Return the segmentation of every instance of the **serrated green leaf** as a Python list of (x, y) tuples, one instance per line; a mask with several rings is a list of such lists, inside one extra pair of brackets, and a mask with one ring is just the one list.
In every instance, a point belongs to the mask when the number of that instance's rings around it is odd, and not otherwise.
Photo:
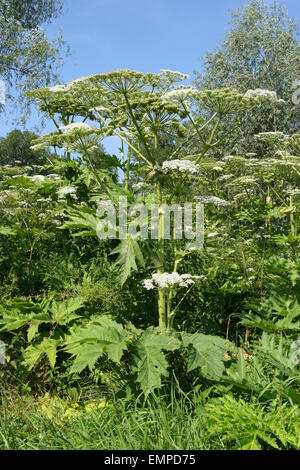
[(44, 355), (47, 356), (51, 367), (54, 368), (56, 361), (57, 345), (61, 344), (61, 340), (57, 340), (49, 338), (44, 338), (42, 342), (38, 344), (28, 346), (24, 352), (24, 363), (29, 366), (29, 371), (33, 368), (35, 364), (39, 362)]
[(152, 328), (145, 331), (134, 345), (136, 352), (133, 359), (133, 365), (132, 370), (137, 373), (137, 380), (141, 385), (143, 391), (147, 394), (153, 389), (161, 386), (161, 376), (168, 376), (168, 363), (162, 350), (171, 351), (175, 350), (180, 347), (181, 343), (175, 335), (163, 330)]
[(184, 346), (189, 347), (188, 366), (188, 372), (189, 372), (199, 367), (201, 368), (201, 373), (206, 376), (213, 379), (219, 379), (223, 374), (225, 357), (223, 355), (229, 351), (233, 344), (220, 337), (198, 333), (191, 335), (184, 333), (182, 336)]
[(127, 348), (127, 344), (126, 342), (128, 335), (121, 325), (111, 320), (104, 317), (101, 323), (101, 319), (96, 323), (91, 324), (78, 330), (68, 338), (65, 350), (77, 357), (76, 358), (71, 369), (71, 372), (80, 372), (86, 367), (93, 368), (98, 358), (105, 353), (107, 353), (109, 359), (117, 363), (119, 363), (123, 353)]
[(135, 239), (131, 238), (126, 238), (125, 240), (121, 240), (120, 244), (110, 253), (112, 255), (119, 254), (114, 266), (120, 265), (120, 271), (121, 287), (123, 285), (130, 275), (132, 271), (137, 271), (137, 262), (142, 266), (144, 266), (144, 258), (139, 246), (139, 244)]

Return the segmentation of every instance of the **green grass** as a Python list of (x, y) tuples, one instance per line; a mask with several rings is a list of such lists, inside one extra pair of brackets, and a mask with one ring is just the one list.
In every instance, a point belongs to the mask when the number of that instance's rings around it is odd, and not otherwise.
[(4, 391), (0, 411), (0, 449), (5, 450), (213, 450), (246, 449), (292, 449), (299, 448), (299, 409), (277, 401), (264, 405), (255, 398), (247, 401), (232, 395), (226, 395), (222, 398), (209, 398), (209, 390), (187, 394), (177, 392), (165, 396), (153, 395), (145, 401), (120, 398), (106, 401), (101, 397), (85, 398), (77, 402), (55, 396), (35, 397)]
[[(188, 399), (173, 400), (167, 405), (165, 400), (161, 398), (156, 401), (152, 399), (143, 405), (123, 400), (118, 400), (102, 408), (94, 408), (87, 413), (81, 405), (75, 410), (80, 412), (68, 418), (63, 417), (66, 408), (54, 411), (51, 419), (43, 412), (40, 402), (28, 397), (23, 400), (21, 396), (13, 405), (9, 398), (4, 400), (0, 417), (0, 449), (19, 450), (31, 449), (42, 450), (162, 450), (178, 450), (224, 448), (221, 443), (215, 443), (206, 439), (202, 420), (201, 407), (191, 407)], [(67, 410), (73, 409), (69, 403)]]

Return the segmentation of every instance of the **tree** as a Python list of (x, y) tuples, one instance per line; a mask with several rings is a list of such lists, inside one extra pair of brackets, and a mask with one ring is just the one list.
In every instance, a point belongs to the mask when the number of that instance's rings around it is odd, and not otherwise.
[(195, 84), (202, 89), (209, 89), (227, 87), (232, 87), (243, 93), (250, 89), (254, 90), (258, 88), (275, 91), (280, 99), (285, 101), (278, 112), (272, 106), (263, 113), (259, 119), (251, 117), (241, 112), (233, 122), (229, 120), (223, 123), (223, 136), (225, 149), (229, 150), (226, 136), (230, 136), (230, 148), (232, 152), (232, 142), (235, 141), (234, 151), (239, 152), (245, 149), (249, 150), (250, 139), (258, 132), (278, 130), (287, 133), (299, 132), (300, 112), (300, 107), (295, 106), (292, 101), (292, 84), (299, 76), (300, 64), (299, 43), (296, 38), (298, 31), (298, 25), (294, 20), (288, 17), (285, 7), (277, 3), (272, 6), (264, 4), (262, 0), (251, 0), (248, 4), (231, 13), (231, 22), (232, 28), (218, 48), (213, 53), (207, 53), (204, 58), (204, 70), (203, 74), (195, 72)]
[(28, 131), (22, 131), (15, 129), (9, 133), (4, 137), (0, 138), (0, 164), (2, 165), (6, 164), (13, 165), (17, 162), (22, 166), (42, 165), (49, 162), (51, 158), (51, 153), (46, 150), (35, 151), (30, 148), (33, 144), (32, 141), (38, 137), (35, 133)]
[[(5, 82), (8, 87), (15, 86), (19, 93), (19, 102), (24, 103), (23, 93), (28, 89), (49, 84), (52, 81), (57, 81), (57, 69), (61, 62), (60, 53), (61, 49), (64, 44), (60, 35), (55, 41), (49, 41), (41, 25), (49, 22), (61, 13), (62, 5), (61, 0), (0, 0), (0, 76)], [(7, 94), (7, 98), (12, 98), (11, 94)]]
[(10, 2), (6, 5), (7, 13), (21, 23), (24, 28), (31, 29), (37, 27), (42, 23), (46, 23), (57, 17), (61, 14), (62, 10), (62, 4), (61, 0), (10, 0)]

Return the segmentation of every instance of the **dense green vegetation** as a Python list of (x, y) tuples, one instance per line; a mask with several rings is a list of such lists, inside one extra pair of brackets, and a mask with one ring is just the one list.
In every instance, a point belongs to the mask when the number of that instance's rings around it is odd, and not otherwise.
[[(0, 447), (7, 449), (154, 449), (208, 449), (299, 449), (299, 438), (300, 223), (300, 140), (298, 110), (276, 76), (277, 87), (269, 89), (251, 57), (256, 55), (255, 40), (246, 61), (257, 75), (253, 88), (239, 78), (250, 74), (241, 67), (236, 77), (219, 73), (207, 88), (208, 78), (189, 86), (187, 75), (164, 69), (159, 74), (122, 70), (82, 77), (62, 85), (34, 89), (26, 93), (53, 122), (54, 132), (41, 137), (15, 132), (0, 141), (0, 339), (5, 343), (5, 363), (0, 366), (2, 397), (0, 428)], [(271, 28), (272, 23), (279, 42), (273, 41), (275, 57), (283, 35), (290, 51), (288, 67), (294, 67), (297, 44), (293, 42), (294, 24), (285, 25), (282, 8), (271, 10), (254, 0), (239, 18), (239, 36), (251, 32), (259, 20)], [(184, 237), (177, 236), (182, 228), (179, 218), (171, 217), (168, 235), (165, 213), (172, 204), (184, 213)], [(118, 156), (105, 153), (105, 138), (113, 134), (121, 140)], [(8, 143), (22, 142), (21, 157), (14, 158)], [(210, 56), (207, 73), (213, 76), (214, 58)], [(269, 41), (265, 46), (258, 36), (257, 41), (269, 56)], [(219, 68), (227, 56), (217, 52)], [(229, 51), (233, 32), (224, 44)], [(198, 213), (196, 221), (185, 208)], [(278, 14), (279, 21), (269, 21)]]

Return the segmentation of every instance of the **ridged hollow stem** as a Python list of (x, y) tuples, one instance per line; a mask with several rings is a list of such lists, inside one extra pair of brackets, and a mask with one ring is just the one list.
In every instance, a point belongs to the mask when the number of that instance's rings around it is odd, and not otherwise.
[[(167, 327), (168, 329), (172, 328), (174, 319), (174, 313), (171, 308), (172, 306), (172, 301), (175, 288), (174, 289), (174, 286), (169, 288), (167, 299)], [(177, 268), (180, 261), (175, 259), (174, 262), (173, 272), (177, 272)]]
[[(160, 261), (160, 265), (157, 269), (158, 274), (163, 274), (164, 270), (164, 251), (163, 228), (163, 213), (161, 205), (162, 205), (162, 201), (161, 186), (159, 181), (157, 187), (157, 193), (159, 204), (159, 209), (158, 213), (159, 221), (158, 246), (158, 253)], [(164, 289), (158, 286), (158, 305), (159, 327), (163, 328), (167, 328), (166, 309), (166, 294)]]
[(295, 224), (294, 213), (292, 212), (293, 208), (293, 200), (292, 195), (290, 195), (290, 199), (289, 204), (291, 209), (290, 216), (290, 222), (291, 232), (294, 237), (295, 235)]

